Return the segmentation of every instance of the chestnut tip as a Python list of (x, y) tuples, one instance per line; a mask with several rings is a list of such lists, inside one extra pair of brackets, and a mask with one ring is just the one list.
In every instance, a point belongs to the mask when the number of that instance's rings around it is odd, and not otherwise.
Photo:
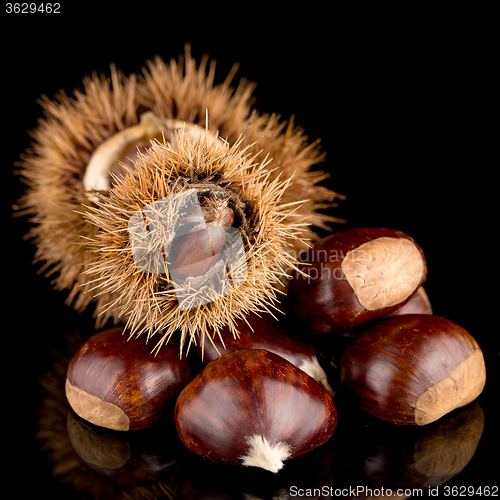
[(263, 436), (257, 434), (246, 438), (248, 445), (248, 450), (246, 454), (240, 457), (243, 466), (250, 467), (259, 467), (274, 473), (276, 473), (283, 468), (285, 462), (292, 454), (291, 447), (286, 443), (280, 442), (272, 444)]

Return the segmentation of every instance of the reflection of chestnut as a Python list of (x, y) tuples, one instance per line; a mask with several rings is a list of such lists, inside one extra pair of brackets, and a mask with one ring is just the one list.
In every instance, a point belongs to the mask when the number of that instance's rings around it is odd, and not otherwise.
[(94, 424), (115, 430), (128, 430), (143, 429), (151, 426), (157, 422), (166, 406), (191, 379), (191, 371), (187, 360), (179, 357), (179, 345), (171, 341), (155, 355), (143, 338), (126, 338), (123, 328), (113, 328), (95, 335), (83, 343), (69, 363), (66, 382), (66, 396), (73, 410), (82, 418)]
[[(344, 477), (345, 471), (340, 469), (343, 456), (336, 456), (339, 452), (335, 435), (328, 442), (306, 454), (289, 461), (278, 474), (270, 474), (264, 469), (253, 467), (236, 467), (218, 462), (209, 461), (186, 450), (178, 455), (176, 467), (176, 482), (180, 487), (180, 498), (193, 500), (266, 499), (271, 497), (275, 500), (282, 499), (290, 499), (289, 490), (291, 486), (302, 491), (315, 489), (328, 488), (337, 477)], [(301, 495), (291, 495), (292, 498), (305, 498)]]
[(238, 337), (234, 337), (230, 332), (228, 326), (223, 329), (220, 336), (215, 336), (210, 340), (205, 340), (204, 345), (200, 343), (196, 347), (199, 355), (205, 364), (224, 354), (238, 350), (253, 349), (265, 349), (281, 356), (318, 381), (333, 395), (333, 392), (328, 382), (326, 373), (318, 361), (316, 349), (314, 345), (306, 343), (295, 337), (287, 335), (285, 328), (281, 326), (280, 322), (269, 315), (263, 316), (252, 314), (246, 317), (246, 321), (241, 321), (238, 325)]
[(427, 273), (427, 267), (423, 252), (411, 237), (402, 232), (383, 228), (361, 228), (345, 230), (318, 241), (307, 253), (304, 259), (309, 265), (303, 265), (302, 269), (308, 276), (295, 273), (289, 287), (289, 300), (292, 308), (300, 318), (304, 319), (310, 328), (316, 333), (344, 332), (371, 320), (380, 319), (402, 306), (425, 281)]
[(371, 483), (393, 489), (410, 487), (417, 488), (426, 488), (441, 485), (460, 473), (472, 459), (481, 438), (484, 427), (484, 413), (477, 402), (440, 421), (419, 429), (417, 433), (399, 432), (409, 430), (392, 427), (384, 431), (376, 427), (369, 436), (363, 436), (364, 447), (363, 468), (364, 472)]
[(331, 397), (322, 385), (280, 356), (265, 350), (242, 350), (226, 354), (209, 363), (199, 375), (183, 389), (177, 400), (175, 418), (180, 438), (189, 450), (205, 458), (230, 464), (258, 467), (275, 472), (282, 468), (285, 460), (299, 456), (323, 444), (332, 436), (337, 424), (337, 412)]
[(386, 318), (363, 333), (345, 349), (341, 362), (341, 374), (342, 390), (356, 405), (369, 414), (394, 424), (410, 424), (425, 425), (438, 419), (449, 412), (474, 400), (482, 391), (485, 384), (486, 372), (482, 351), (472, 336), (464, 329), (449, 320), (431, 315), (414, 315), (410, 314)]
[[(123, 433), (93, 426), (69, 411), (68, 413), (67, 426), (68, 435), (74, 450), (81, 462), (101, 476), (112, 479), (118, 484), (130, 486), (134, 486), (157, 480), (170, 469), (175, 462), (179, 442), (174, 429), (150, 429), (139, 431), (135, 433)], [(161, 431), (161, 441), (157, 438)]]

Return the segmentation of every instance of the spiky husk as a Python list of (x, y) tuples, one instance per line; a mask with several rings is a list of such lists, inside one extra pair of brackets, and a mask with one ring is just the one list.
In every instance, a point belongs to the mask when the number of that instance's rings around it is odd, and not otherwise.
[[(18, 206), (18, 213), (30, 215), (33, 225), (28, 236), (36, 245), (35, 261), (43, 264), (40, 271), (52, 277), (55, 289), (70, 291), (66, 302), (81, 311), (94, 301), (98, 328), (110, 318), (118, 323), (126, 311), (119, 307), (113, 286), (103, 287), (90, 280), (84, 269), (93, 269), (100, 252), (89, 251), (89, 241), (93, 240), (100, 227), (84, 218), (82, 206), (89, 201), (83, 189), (82, 180), (90, 158), (95, 149), (117, 132), (138, 123), (141, 114), (149, 110), (161, 118), (172, 118), (205, 126), (208, 112), (209, 130), (227, 140), (229, 145), (238, 144), (252, 159), (260, 151), (260, 158), (273, 157), (273, 168), (267, 178), (268, 184), (280, 176), (280, 182), (287, 181), (287, 188), (282, 194), (281, 204), (303, 200), (291, 219), (284, 213), (285, 223), (292, 225), (299, 219), (310, 224), (296, 228), (295, 235), (285, 234), (286, 246), (297, 250), (303, 248), (305, 240), (315, 238), (313, 226), (326, 227), (327, 223), (336, 219), (317, 211), (328, 206), (339, 195), (317, 184), (325, 177), (324, 173), (311, 171), (311, 167), (323, 160), (317, 143), (308, 144), (308, 140), (301, 129), (275, 115), (263, 115), (251, 110), (253, 85), (243, 79), (235, 88), (231, 86), (235, 71), (231, 71), (222, 84), (215, 84), (215, 63), (204, 57), (198, 67), (190, 55), (189, 46), (186, 46), (186, 55), (167, 64), (158, 57), (148, 62), (141, 75), (125, 76), (112, 66), (110, 78), (95, 74), (84, 79), (84, 89), (69, 97), (62, 91), (53, 101), (44, 96), (41, 101), (44, 116), (32, 133), (33, 143), (18, 163), (19, 171), (28, 187)], [(153, 326), (151, 319), (141, 320), (136, 314), (134, 323)]]
[(81, 214), (81, 203), (87, 200), (82, 189), (82, 178), (91, 155), (97, 147), (118, 131), (133, 125), (138, 121), (137, 81), (134, 76), (127, 78), (112, 65), (110, 78), (94, 74), (83, 81), (84, 91), (75, 91), (72, 98), (61, 92), (53, 101), (44, 96), (41, 100), (44, 117), (40, 119), (37, 128), (30, 133), (34, 141), (18, 163), (23, 180), (28, 186), (17, 207), (17, 215), (30, 215), (32, 226), (27, 236), (36, 245), (35, 263), (44, 263), (39, 271), (53, 277), (53, 286), (59, 290), (70, 290), (67, 301), (74, 304), (78, 310), (83, 310), (93, 298), (86, 292), (85, 277), (80, 275), (83, 267), (93, 257), (85, 252), (81, 236), (91, 236), (96, 229), (84, 220)]
[[(43, 263), (39, 271), (51, 277), (54, 288), (58, 290), (70, 290), (66, 302), (82, 312), (92, 301), (96, 301), (96, 313), (109, 301), (109, 297), (88, 293), (88, 277), (81, 272), (95, 257), (87, 248), (85, 238), (92, 236), (96, 228), (83, 218), (81, 207), (87, 201), (82, 182), (86, 167), (94, 150), (117, 132), (138, 123), (140, 114), (152, 108), (159, 117), (170, 117), (204, 124), (208, 108), (212, 127), (229, 132), (245, 120), (250, 113), (252, 84), (242, 81), (235, 89), (229, 86), (235, 73), (232, 71), (221, 85), (214, 85), (214, 63), (206, 71), (206, 57), (198, 68), (190, 53), (189, 46), (186, 46), (186, 55), (168, 65), (159, 58), (149, 62), (144, 75), (127, 77), (111, 65), (111, 78), (95, 74), (83, 80), (83, 91), (76, 90), (71, 98), (62, 92), (52, 100), (45, 96), (40, 100), (44, 116), (31, 133), (33, 142), (17, 164), (19, 173), (28, 187), (16, 206), (16, 215), (29, 215), (32, 226), (27, 237), (37, 246), (34, 263)], [(117, 323), (118, 315), (111, 310), (107, 314), (96, 315), (96, 327), (102, 326), (111, 316)]]
[[(296, 269), (297, 257), (290, 251), (289, 240), (300, 242), (305, 223), (296, 216), (297, 202), (283, 203), (283, 197), (293, 178), (269, 180), (272, 172), (267, 157), (261, 161), (238, 141), (231, 146), (185, 137), (180, 134), (174, 144), (155, 142), (147, 154), (140, 154), (133, 168), (129, 167), (106, 196), (101, 196), (94, 206), (88, 207), (87, 219), (100, 229), (91, 241), (99, 258), (85, 270), (98, 292), (115, 298), (107, 307), (116, 311), (127, 320), (132, 333), (152, 335), (161, 332), (159, 346), (177, 331), (181, 331), (181, 348), (186, 339), (198, 341), (208, 332), (217, 333), (226, 325), (235, 334), (237, 322), (244, 319), (249, 312), (271, 312), (277, 299), (276, 284), (279, 278)], [(240, 213), (238, 228), (242, 236), (245, 253), (232, 272), (228, 292), (220, 294), (214, 291), (210, 280), (195, 278), (189, 280), (181, 287), (176, 285), (168, 273), (149, 272), (139, 269), (132, 252), (129, 222), (135, 212), (143, 213), (146, 205), (192, 189), (202, 192), (219, 193), (230, 200), (236, 211)], [(208, 296), (209, 301), (196, 307), (179, 308), (178, 297), (180, 293), (188, 294), (189, 300), (196, 301), (201, 295)], [(166, 230), (173, 224), (174, 213), (170, 219), (161, 221)], [(245, 268), (245, 279), (238, 280), (238, 272), (243, 264)], [(164, 244), (164, 238), (148, 245)]]

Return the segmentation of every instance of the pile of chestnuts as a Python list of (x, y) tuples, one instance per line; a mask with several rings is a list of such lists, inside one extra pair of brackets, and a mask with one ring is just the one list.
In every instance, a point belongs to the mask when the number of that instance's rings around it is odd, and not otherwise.
[[(333, 401), (335, 395), (323, 366), (316, 340), (327, 337), (332, 343), (344, 333), (350, 333), (349, 344), (343, 349), (338, 374), (341, 396), (367, 414), (395, 425), (425, 425), (474, 400), (483, 390), (486, 374), (482, 351), (472, 336), (460, 326), (447, 319), (433, 315), (430, 303), (422, 287), (428, 275), (424, 252), (411, 237), (399, 231), (381, 228), (360, 228), (342, 231), (320, 240), (303, 256), (301, 269), (290, 277), (286, 302), (286, 321), (253, 315), (240, 325), (239, 337), (234, 338), (224, 331), (221, 339), (214, 337), (194, 349), (197, 362), (193, 364), (179, 354), (179, 346), (171, 340), (154, 354), (143, 338), (129, 338), (123, 327), (106, 330), (84, 342), (69, 364), (66, 383), (66, 396), (75, 413), (92, 424), (123, 431), (153, 427), (164, 417), (173, 418), (180, 440), (192, 452), (211, 461), (247, 467), (258, 467), (277, 473), (285, 462), (319, 447), (331, 438), (337, 426), (337, 410)], [(289, 322), (302, 332), (301, 337), (291, 334)]]

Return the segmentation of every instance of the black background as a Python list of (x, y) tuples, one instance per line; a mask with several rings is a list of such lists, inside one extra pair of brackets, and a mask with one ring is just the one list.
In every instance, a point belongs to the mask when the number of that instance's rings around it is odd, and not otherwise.
[(217, 79), (221, 82), (235, 61), (241, 63), (237, 76), (257, 82), (255, 109), (275, 112), (303, 127), (311, 140), (320, 139), (327, 158), (321, 167), (332, 175), (326, 184), (347, 197), (331, 213), (348, 220), (349, 226), (383, 226), (401, 230), (413, 236), (427, 254), (429, 273), (426, 288), (436, 314), (450, 319), (468, 329), (484, 350), (488, 372), (487, 385), (479, 400), (486, 417), (485, 432), (475, 456), (462, 473), (447, 484), (484, 486), (498, 484), (498, 371), (500, 349), (497, 316), (498, 305), (497, 154), (491, 155), (498, 108), (494, 100), (490, 36), (484, 18), (469, 17), (465, 11), (458, 19), (447, 13), (437, 19), (435, 13), (419, 16), (417, 21), (406, 13), (396, 13), (397, 23), (381, 12), (328, 13), (320, 12), (290, 16), (248, 4), (236, 13), (233, 6), (225, 20), (223, 7), (213, 6), (211, 16), (192, 6), (174, 10), (169, 4), (156, 11), (146, 2), (116, 16), (83, 3), (78, 9), (64, 5), (58, 18), (46, 16), (3, 16), (2, 130), (3, 190), (2, 223), (7, 227), (2, 238), (3, 285), (7, 302), (3, 304), (2, 353), (4, 459), (8, 460), (1, 473), (10, 498), (27, 498), (31, 494), (49, 493), (54, 498), (84, 498), (83, 494), (52, 477), (53, 466), (34, 437), (43, 393), (38, 380), (51, 370), (57, 353), (65, 350), (67, 334), (75, 330), (85, 337), (93, 328), (90, 314), (78, 315), (63, 304), (66, 294), (53, 291), (47, 278), (36, 274), (37, 266), (30, 265), (35, 248), (21, 239), (29, 227), (24, 219), (13, 219), (11, 207), (23, 189), (13, 172), (13, 164), (29, 143), (28, 130), (34, 128), (41, 111), (36, 101), (43, 93), (52, 98), (61, 88), (69, 92), (81, 84), (82, 77), (94, 71), (108, 73), (112, 61), (126, 74), (140, 71), (146, 60), (159, 54), (166, 60), (181, 54), (187, 41), (198, 61), (205, 52), (217, 61)]

